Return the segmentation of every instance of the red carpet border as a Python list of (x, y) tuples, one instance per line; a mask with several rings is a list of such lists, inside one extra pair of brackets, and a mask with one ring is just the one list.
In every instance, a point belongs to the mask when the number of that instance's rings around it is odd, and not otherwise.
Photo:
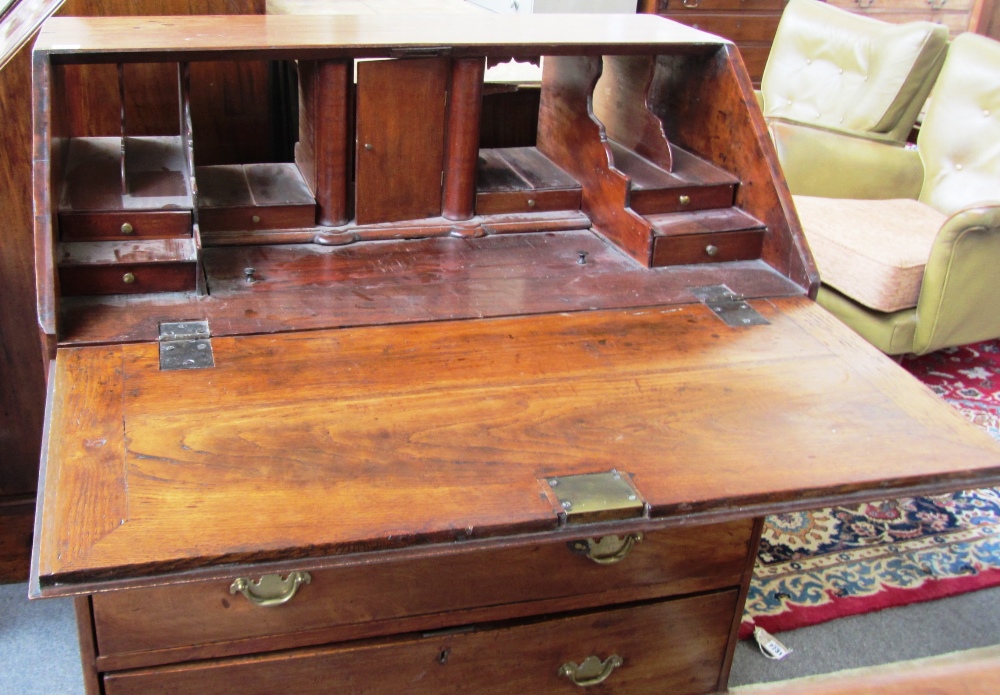
[[(910, 498), (772, 516), (766, 520), (740, 633), (748, 637), (756, 624), (771, 632), (781, 632), (834, 619), (953, 595), (1000, 584), (1000, 489), (985, 489), (930, 497)], [(905, 361), (901, 365), (960, 410), (968, 418), (1000, 441), (1000, 340), (941, 351)]]

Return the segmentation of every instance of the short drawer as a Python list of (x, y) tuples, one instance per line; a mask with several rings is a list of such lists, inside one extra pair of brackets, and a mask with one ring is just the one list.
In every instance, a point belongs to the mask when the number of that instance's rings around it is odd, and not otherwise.
[[(278, 692), (309, 693), (474, 693), (478, 695), (521, 693), (579, 693), (572, 680), (606, 679), (593, 692), (690, 694), (716, 691), (737, 601), (736, 590), (695, 597), (464, 633), (432, 634), (419, 638), (378, 644), (330, 647), (268, 655), (109, 674), (104, 677), (106, 695), (143, 695), (154, 692), (188, 695), (238, 692), (242, 695), (271, 695)], [(594, 665), (591, 674), (576, 670), (580, 665)]]
[(59, 213), (60, 236), (62, 241), (109, 241), (126, 240), (134, 238), (159, 238), (190, 237), (192, 233), (192, 213), (188, 211), (159, 211), (155, 212), (115, 212)]
[(661, 237), (655, 239), (652, 265), (656, 267), (705, 263), (714, 263), (756, 259), (760, 257), (763, 241), (764, 229), (746, 231)]
[(173, 262), (144, 265), (124, 264), (113, 266), (89, 266), (59, 267), (59, 277), (62, 294), (66, 296), (182, 292), (195, 290), (197, 283), (197, 265), (193, 262)]
[(568, 210), (580, 210), (583, 193), (579, 187), (574, 189), (530, 191), (488, 192), (477, 192), (475, 206), (477, 214), (481, 215), (511, 213), (520, 213)]
[[(400, 619), (550, 599), (562, 600), (561, 609), (601, 605), (608, 592), (639, 598), (684, 594), (739, 585), (750, 545), (752, 521), (744, 520), (702, 527), (683, 528), (647, 533), (620, 562), (598, 564), (564, 541), (520, 548), (479, 550), (441, 557), (316, 570), (291, 600), (281, 606), (259, 607), (229, 589), (235, 578), (97, 594), (92, 597), (98, 652), (102, 656), (279, 636), (281, 646), (320, 644), (342, 638), (398, 632)], [(418, 630), (434, 622), (422, 618)]]

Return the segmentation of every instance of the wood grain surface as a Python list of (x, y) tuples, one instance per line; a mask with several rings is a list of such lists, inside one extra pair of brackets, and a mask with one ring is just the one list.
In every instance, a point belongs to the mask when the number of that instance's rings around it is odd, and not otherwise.
[[(804, 291), (761, 262), (675, 267), (668, 273), (645, 269), (587, 230), (553, 233), (494, 234), (479, 238), (440, 238), (338, 247), (300, 246), (213, 248), (204, 250), (211, 294), (193, 301), (189, 296), (126, 298), (65, 301), (63, 339), (68, 344), (156, 340), (159, 322), (186, 320), (198, 315), (209, 320), (214, 335), (225, 335), (530, 314), (685, 303), (697, 301), (688, 288), (724, 283), (737, 293), (751, 298), (799, 295)], [(245, 283), (244, 268), (255, 267), (258, 282)], [(585, 254), (585, 264), (579, 264), (580, 252)], [(538, 217), (524, 217), (530, 225)]]
[[(457, 624), (447, 613), (526, 602), (537, 604), (546, 599), (573, 599), (573, 609), (597, 607), (616, 591), (622, 602), (637, 589), (645, 589), (644, 596), (675, 596), (739, 586), (750, 547), (752, 521), (742, 520), (723, 524), (647, 533), (622, 562), (602, 566), (570, 550), (566, 542), (497, 550), (484, 550), (433, 559), (374, 563), (311, 572), (311, 582), (278, 610), (263, 610), (229, 591), (233, 578), (93, 595), (95, 627), (102, 657), (131, 655), (131, 667), (148, 664), (163, 656), (138, 653), (243, 641), (226, 647), (229, 654), (251, 651), (262, 639), (285, 635), (280, 647), (315, 645), (350, 638), (398, 633), (404, 618), (418, 618), (426, 624)], [(441, 591), (442, 576), (454, 579), (447, 591)]]
[(720, 46), (722, 39), (656, 17), (633, 15), (575, 15), (570, 19), (553, 15), (483, 14), (449, 17), (447, 23), (432, 15), (326, 16), (266, 16), (246, 15), (226, 17), (226, 33), (217, 32), (218, 22), (208, 17), (184, 16), (149, 18), (56, 18), (44, 24), (35, 49), (51, 53), (54, 61), (98, 58), (107, 63), (123, 58), (137, 62), (223, 58), (286, 57), (320, 58), (337, 56), (388, 57), (391, 49), (451, 47), (450, 56), (537, 57), (542, 46), (546, 55), (588, 54), (599, 55), (605, 52), (646, 52), (663, 43), (687, 44), (693, 51), (704, 52), (708, 46)]
[[(500, 536), (526, 538), (559, 525), (539, 478), (620, 469), (631, 475), (654, 519), (672, 520), (810, 507), (833, 496), (879, 498), (918, 490), (958, 488), (1000, 481), (1000, 446), (963, 420), (932, 393), (805, 299), (757, 303), (770, 325), (730, 329), (705, 307), (692, 306), (214, 339), (215, 369), (160, 372), (155, 344), (122, 345), (120, 362), (98, 347), (73, 350), (74, 360), (88, 359), (122, 391), (123, 420), (108, 417), (103, 427), (125, 422), (114, 439), (123, 444), (128, 488), (111, 495), (100, 485), (88, 485), (92, 464), (62, 452), (79, 450), (94, 437), (70, 415), (72, 399), (97, 387), (66, 359), (58, 360), (46, 490), (46, 515), (39, 570), (42, 586), (159, 574), (232, 562), (249, 563), (442, 544)], [(98, 521), (118, 517), (108, 501), (127, 500), (128, 515), (113, 531), (98, 533), (73, 516), (79, 508)]]
[(415, 682), (420, 692), (505, 694), (513, 692), (564, 693), (576, 687), (559, 673), (561, 665), (594, 655), (603, 660), (616, 653), (624, 663), (614, 671), (600, 691), (632, 694), (658, 692), (686, 695), (708, 692), (716, 685), (724, 656), (731, 617), (735, 607), (736, 590), (685, 599), (590, 613), (536, 623), (454, 634), (434, 634), (384, 643), (297, 651), (264, 656), (110, 674), (104, 678), (107, 695), (170, 693), (178, 695), (232, 692), (233, 683), (239, 683), (241, 693), (264, 695), (280, 690), (307, 693), (329, 692), (331, 685), (369, 693), (396, 693), (413, 691)]

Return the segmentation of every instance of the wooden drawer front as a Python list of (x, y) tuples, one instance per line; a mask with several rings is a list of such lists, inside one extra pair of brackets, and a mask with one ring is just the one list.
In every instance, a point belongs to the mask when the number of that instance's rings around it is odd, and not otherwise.
[(657, 267), (673, 265), (726, 262), (756, 259), (760, 257), (763, 242), (764, 230), (663, 237), (655, 239), (652, 266)]
[(780, 17), (778, 15), (750, 13), (728, 14), (702, 14), (690, 12), (671, 14), (669, 18), (700, 30), (719, 36), (737, 43), (749, 42), (772, 43), (775, 35)]
[(316, 227), (316, 204), (302, 205), (264, 206), (236, 208), (200, 208), (199, 213), (199, 221), (202, 232), (209, 234), (213, 232), (232, 231), (277, 230), (312, 228)]
[(564, 664), (579, 664), (592, 655), (604, 661), (616, 655), (622, 662), (594, 692), (639, 693), (682, 695), (716, 690), (737, 598), (736, 590), (690, 598), (463, 634), (439, 635), (382, 644), (324, 648), (264, 656), (109, 674), (104, 679), (106, 695), (146, 695), (153, 692), (177, 695), (219, 693), (246, 695), (284, 693), (461, 693), (573, 693), (581, 691), (561, 671)]
[(190, 237), (192, 233), (192, 215), (190, 211), (163, 211), (159, 212), (139, 212), (59, 213), (59, 224), (60, 236), (63, 241), (105, 241), (126, 240), (132, 238), (157, 238)]
[(862, 13), (895, 12), (910, 12), (923, 13), (934, 11), (971, 12), (975, 0), (936, 0), (932, 2), (928, 0), (826, 0), (830, 4), (851, 11)]
[(701, 186), (688, 186), (669, 189), (637, 189), (633, 187), (630, 193), (630, 207), (638, 214), (646, 215), (726, 208), (733, 205), (736, 185), (734, 183)]
[(579, 210), (581, 206), (582, 196), (581, 188), (562, 190), (491, 192), (477, 192), (475, 206), (477, 214), (483, 215), (508, 213), (553, 211), (564, 210)]
[[(124, 294), (193, 291), (196, 287), (196, 264), (192, 262), (146, 264), (125, 264), (109, 266), (75, 266), (59, 268), (59, 278), (62, 294), (66, 296)], [(132, 277), (131, 281), (126, 280), (127, 275)]]
[(752, 523), (747, 520), (709, 526), (677, 529), (646, 534), (623, 561), (602, 566), (570, 550), (563, 542), (521, 548), (470, 552), (452, 556), (313, 571), (310, 580), (288, 604), (270, 608), (253, 607), (242, 595), (230, 595), (231, 579), (99, 594), (92, 596), (99, 654), (108, 655), (295, 633), (299, 634), (282, 645), (319, 644), (349, 636), (397, 631), (402, 618), (523, 602), (571, 597), (572, 607), (599, 605), (603, 591), (639, 597), (674, 595), (738, 585), (748, 551)]
[(788, 0), (658, 0), (657, 9), (658, 14), (703, 11), (754, 11), (759, 12), (770, 11), (781, 14)]
[(739, 45), (738, 49), (750, 77), (755, 87), (759, 87), (770, 51), (770, 45), (750, 44)]

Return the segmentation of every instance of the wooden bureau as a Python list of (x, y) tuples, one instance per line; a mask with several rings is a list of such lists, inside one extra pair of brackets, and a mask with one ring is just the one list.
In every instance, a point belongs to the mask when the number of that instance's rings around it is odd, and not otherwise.
[[(429, 16), (56, 19), (44, 25), (34, 50), (36, 243), (40, 325), (51, 363), (31, 589), (33, 597), (75, 595), (87, 691), (96, 693), (523, 692), (709, 693), (725, 688), (764, 514), (1000, 482), (1000, 447), (812, 302), (817, 280), (747, 76), (731, 44), (657, 17), (467, 16), (444, 24)], [(294, 160), (202, 166), (187, 80), (194, 66), (221, 60), (294, 60), (298, 91), (298, 140)], [(89, 63), (118, 65), (124, 91), (136, 66), (151, 63), (177, 77), (176, 127), (138, 136), (126, 112), (120, 137), (65, 137), (59, 121), (69, 98), (62, 81)], [(516, 148), (479, 148), (485, 59), (545, 55), (536, 142)]]

